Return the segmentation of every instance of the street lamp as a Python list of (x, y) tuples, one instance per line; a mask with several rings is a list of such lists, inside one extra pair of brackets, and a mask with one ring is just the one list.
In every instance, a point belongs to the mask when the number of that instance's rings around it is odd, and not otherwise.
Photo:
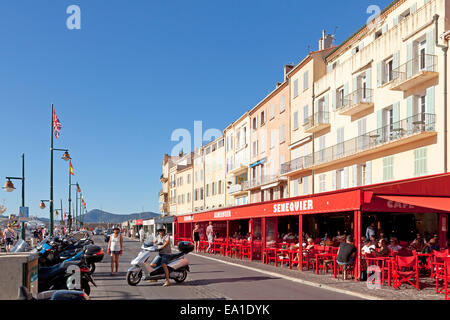
[[(52, 125), (51, 146), (51, 158), (50, 187), (50, 209), (49, 207), (50, 215), (50, 235), (53, 236), (54, 219), (53, 206), (53, 152), (55, 151), (59, 151), (64, 152), (63, 156), (60, 158), (62, 159), (67, 162), (67, 161), (71, 160), (71, 158), (69, 154), (68, 149), (61, 149), (53, 148), (53, 123), (52, 121)], [(69, 226), (70, 224), (71, 218), (70, 209), (70, 205), (69, 207)], [(53, 104), (52, 106), (52, 115), (53, 113)]]
[[(21, 180), (22, 182), (22, 207), (25, 207), (25, 156), (26, 155), (22, 154), (22, 177), (6, 177), (7, 180), (3, 188), (6, 192), (12, 192), (16, 189), (12, 181), (10, 180)], [(25, 225), (23, 221), (21, 222), (22, 234), (22, 239), (25, 240)]]

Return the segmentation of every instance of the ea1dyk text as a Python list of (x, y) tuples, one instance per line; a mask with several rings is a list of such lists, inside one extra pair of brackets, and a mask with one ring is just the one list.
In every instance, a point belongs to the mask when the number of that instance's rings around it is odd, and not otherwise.
[(208, 307), (196, 306), (188, 304), (180, 308), (180, 315), (202, 315), (211, 318), (215, 312), (219, 313), (223, 313), (225, 315), (269, 315), (269, 305), (224, 305), (223, 308), (219, 307)]

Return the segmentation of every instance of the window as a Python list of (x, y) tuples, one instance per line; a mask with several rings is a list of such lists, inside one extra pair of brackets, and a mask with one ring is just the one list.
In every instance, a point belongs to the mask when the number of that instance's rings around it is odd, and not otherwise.
[(299, 191), (298, 189), (299, 183), (298, 179), (294, 179), (296, 180), (293, 180), (293, 195), (291, 196), (295, 196), (294, 197), (299, 195)]
[(262, 127), (265, 123), (265, 113), (266, 112), (262, 111), (260, 117), (260, 124)]
[(187, 184), (190, 184), (191, 182), (191, 174), (188, 174), (187, 177)]
[(203, 200), (204, 198), (204, 190), (202, 187), (200, 190), (200, 200)]
[(303, 194), (307, 195), (308, 193), (309, 195), (309, 177), (304, 177), (303, 180)]
[(398, 20), (400, 22), (404, 19), (408, 17), (411, 13), (410, 9), (409, 7), (406, 11), (399, 15)]
[(242, 143), (241, 147), (244, 147), (245, 146), (247, 142), (246, 137), (246, 127), (243, 127), (242, 130)]
[(191, 194), (189, 193), (187, 193), (187, 201), (188, 203), (191, 202)]
[(295, 99), (298, 95), (298, 79), (295, 79), (293, 85), (293, 96)]
[(183, 193), (182, 198), (182, 202), (184, 205), (185, 201), (185, 196)]
[(219, 181), (218, 184), (218, 194), (222, 194), (222, 181)]
[(258, 141), (254, 141), (253, 144), (253, 154), (252, 152), (253, 157), (256, 157), (258, 154)]
[(345, 181), (344, 169), (341, 169), (336, 171), (336, 190), (342, 189), (345, 188)]
[(217, 150), (217, 143), (215, 143), (211, 146), (211, 149), (212, 147), (211, 152), (213, 152)]
[(345, 106), (345, 104), (344, 87), (342, 87), (338, 89), (337, 90), (336, 108), (338, 109)]
[(363, 186), (367, 184), (366, 180), (367, 166), (365, 163), (357, 166), (357, 176), (356, 183), (357, 181), (357, 186)]
[(319, 192), (325, 192), (326, 190), (326, 174), (323, 174), (319, 176)]
[(280, 99), (280, 113), (284, 112), (285, 108), (285, 96), (282, 96)]
[(422, 148), (414, 150), (414, 172), (415, 176), (422, 176), (427, 174), (427, 148)]
[(394, 125), (393, 108), (392, 106), (389, 107), (384, 109), (383, 112), (383, 132), (386, 136), (382, 138), (386, 141), (390, 140), (391, 136), (393, 136)]
[(273, 128), (270, 133), (270, 147), (271, 149), (274, 148), (275, 135), (275, 131)]
[(275, 108), (274, 104), (271, 104), (270, 107), (270, 119), (273, 119), (274, 117), (274, 111), (275, 113), (274, 108)]
[(253, 130), (256, 130), (258, 125), (257, 124), (258, 121), (256, 116), (255, 118), (254, 116), (253, 121)]
[(285, 156), (283, 153), (280, 157), (280, 164), (284, 164), (286, 161), (285, 160)]
[(280, 143), (284, 143), (285, 141), (285, 125), (282, 125), (280, 128)]
[(222, 148), (224, 145), (224, 139), (220, 139), (222, 140), (219, 140), (218, 144), (218, 148)]
[(306, 124), (308, 120), (309, 116), (309, 106), (307, 105), (305, 105), (303, 109), (303, 116), (304, 122), (302, 123)]
[(342, 127), (337, 130), (337, 157), (343, 156), (345, 151), (344, 148), (344, 127)]
[(293, 118), (293, 130), (297, 130), (298, 128), (298, 111), (296, 111), (295, 113), (294, 111)]
[(203, 170), (200, 170), (200, 180), (204, 181), (203, 180)]
[(388, 83), (394, 79), (393, 76), (393, 59), (392, 57), (390, 58), (385, 60), (384, 63), (383, 79), (382, 84)]
[(383, 180), (386, 181), (390, 181), (394, 179), (393, 170), (393, 156), (391, 156), (383, 158)]
[(382, 30), (377, 30), (379, 31), (375, 32), (374, 39), (376, 39), (382, 36), (383, 32)]
[(206, 197), (209, 197), (210, 195), (210, 193), (209, 184), (206, 184)]
[(265, 134), (263, 133), (261, 133), (260, 138), (261, 136), (260, 140), (261, 144), (260, 142), (260, 150), (261, 148), (260, 152), (263, 153), (265, 152)]
[(303, 88), (304, 90), (308, 89), (309, 85), (309, 81), (308, 80), (309, 76), (309, 72), (307, 70), (304, 74), (303, 78), (304, 82), (303, 80), (304, 83)]
[(212, 195), (214, 196), (216, 194), (215, 185), (217, 183), (213, 182), (212, 185)]

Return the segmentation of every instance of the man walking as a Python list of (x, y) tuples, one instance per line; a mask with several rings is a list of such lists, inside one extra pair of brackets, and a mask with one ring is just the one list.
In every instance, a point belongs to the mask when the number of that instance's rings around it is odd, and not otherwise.
[(143, 229), (142, 227), (139, 231), (139, 235), (140, 243), (143, 243), (144, 241), (144, 234), (145, 234)]
[(214, 233), (212, 223), (210, 220), (208, 227), (206, 229), (206, 233), (208, 240), (208, 245), (207, 252), (210, 253), (211, 247), (213, 243), (214, 239)]

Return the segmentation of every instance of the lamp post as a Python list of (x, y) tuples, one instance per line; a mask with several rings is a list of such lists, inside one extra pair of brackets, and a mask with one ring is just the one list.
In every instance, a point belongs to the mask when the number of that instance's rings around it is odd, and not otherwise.
[[(13, 182), (10, 180), (21, 180), (22, 182), (22, 207), (25, 207), (25, 156), (26, 155), (22, 154), (22, 177), (6, 177), (7, 180), (3, 188), (6, 192), (13, 192), (15, 189)], [(23, 241), (24, 239), (25, 241), (25, 224), (23, 220), (21, 223), (22, 232), (21, 236)]]
[[(53, 152), (55, 151), (59, 151), (64, 152), (64, 154), (61, 159), (65, 161), (67, 161), (71, 160), (71, 158), (68, 152), (70, 150), (66, 149), (59, 149), (53, 148), (53, 123), (52, 125), (52, 129), (51, 148), (51, 171), (50, 178), (51, 176), (50, 189), (50, 201), (49, 199), (50, 204), (49, 208), (50, 212), (50, 235), (53, 236), (54, 218), (53, 214), (54, 210), (53, 197)], [(71, 224), (71, 216), (70, 205), (69, 208), (69, 227)]]
[[(78, 211), (78, 181), (76, 184), (72, 184), (71, 182), (71, 178), (70, 169), (69, 170), (69, 214), (70, 216), (71, 208), (71, 186), (77, 186), (76, 195), (76, 207), (75, 205), (76, 210), (74, 211), (75, 213), (75, 217), (77, 217)], [(71, 224), (70, 222), (69, 228), (69, 232), (71, 232)]]

